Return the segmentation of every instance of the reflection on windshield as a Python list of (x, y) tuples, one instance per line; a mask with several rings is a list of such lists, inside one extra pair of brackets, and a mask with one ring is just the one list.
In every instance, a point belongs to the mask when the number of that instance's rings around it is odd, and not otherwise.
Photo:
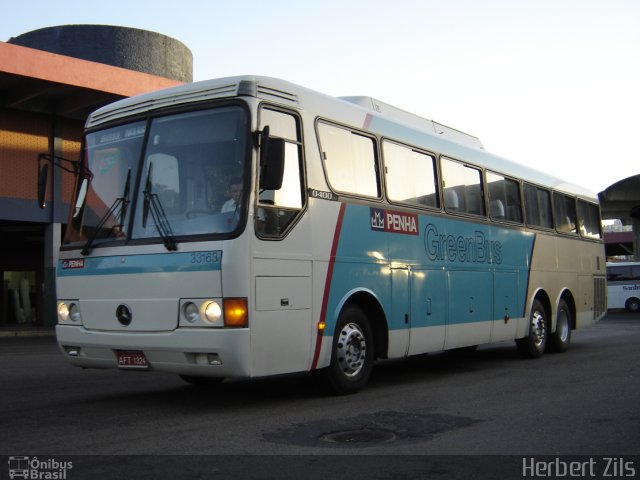
[[(223, 211), (223, 206), (233, 199), (229, 189), (229, 181), (244, 183), (247, 150), (248, 124), (244, 110), (236, 106), (225, 107), (153, 118), (150, 122), (137, 122), (87, 134), (85, 153), (89, 168), (94, 172), (94, 178), (88, 189), (85, 202), (69, 227), (75, 230), (68, 238), (86, 242), (87, 238), (93, 238), (92, 245), (97, 246), (106, 242), (142, 239), (157, 239), (165, 242), (166, 225), (177, 238), (193, 235), (215, 235), (223, 237), (237, 230), (239, 219), (244, 217), (245, 202), (240, 200), (233, 211)], [(131, 188), (131, 206), (122, 213), (112, 214), (109, 210), (125, 189), (128, 170), (132, 171)], [(162, 219), (144, 213), (144, 191), (148, 186), (153, 194), (154, 201), (163, 212)], [(146, 179), (150, 165), (154, 174)]]

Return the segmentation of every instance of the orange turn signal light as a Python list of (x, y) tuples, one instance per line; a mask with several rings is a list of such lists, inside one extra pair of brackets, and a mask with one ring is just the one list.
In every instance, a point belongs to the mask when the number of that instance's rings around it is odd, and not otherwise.
[(246, 298), (223, 298), (224, 316), (224, 325), (227, 327), (248, 327), (248, 307)]

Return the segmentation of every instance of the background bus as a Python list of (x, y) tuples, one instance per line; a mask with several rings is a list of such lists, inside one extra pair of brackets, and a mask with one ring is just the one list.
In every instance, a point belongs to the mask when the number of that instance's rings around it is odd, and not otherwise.
[[(200, 82), (121, 101), (94, 112), (87, 121), (83, 162), (57, 269), (58, 305), (57, 343), (72, 364), (82, 367), (173, 371), (192, 383), (300, 372), (317, 372), (335, 392), (350, 393), (365, 386), (376, 358), (394, 358), (514, 339), (521, 354), (535, 358), (547, 351), (563, 352), (569, 347), (572, 330), (589, 326), (602, 317), (605, 306), (605, 265), (597, 196), (585, 189), (486, 152), (476, 138), (367, 97), (333, 98), (275, 78), (244, 76)], [(234, 197), (234, 208), (225, 208)]]
[(608, 309), (626, 309), (631, 312), (636, 312), (640, 311), (640, 262), (611, 262), (606, 264), (607, 272)]

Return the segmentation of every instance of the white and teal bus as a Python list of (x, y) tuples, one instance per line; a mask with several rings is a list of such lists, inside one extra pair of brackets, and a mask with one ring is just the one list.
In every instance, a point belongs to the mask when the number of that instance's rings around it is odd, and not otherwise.
[(477, 138), (366, 97), (333, 98), (278, 79), (246, 75), (195, 83), (123, 100), (100, 109), (88, 118), (78, 179), (57, 268), (58, 315), (57, 340), (68, 361), (79, 367), (172, 371), (192, 383), (214, 383), (225, 378), (248, 378), (295, 372), (317, 372), (337, 394), (357, 391), (367, 383), (375, 361), (514, 339), (522, 355), (539, 358), (545, 351), (563, 352), (569, 345), (572, 331), (595, 324), (606, 311), (605, 263), (597, 198), (592, 192), (486, 152)]

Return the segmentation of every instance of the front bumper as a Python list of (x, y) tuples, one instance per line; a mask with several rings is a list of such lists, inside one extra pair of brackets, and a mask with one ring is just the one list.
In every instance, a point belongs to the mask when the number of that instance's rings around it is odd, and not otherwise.
[[(56, 325), (57, 342), (63, 353), (72, 365), (87, 368), (98, 368), (103, 369), (118, 368), (117, 350), (134, 350), (144, 352), (149, 364), (148, 370), (171, 372), (184, 375), (245, 378), (252, 377), (252, 363), (250, 345), (250, 332), (249, 328), (227, 329), (199, 328), (179, 328), (172, 331), (159, 332), (128, 333), (92, 330), (88, 330), (82, 326)], [(215, 358), (216, 362), (210, 362)]]

